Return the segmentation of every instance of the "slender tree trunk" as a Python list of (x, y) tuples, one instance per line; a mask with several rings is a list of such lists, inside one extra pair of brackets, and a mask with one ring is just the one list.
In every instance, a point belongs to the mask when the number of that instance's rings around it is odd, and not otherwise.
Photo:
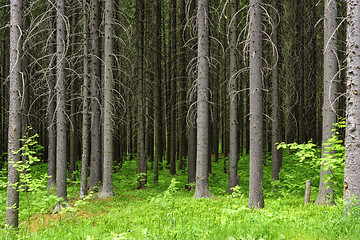
[[(77, 91), (76, 90), (76, 85), (75, 78), (76, 76), (74, 72), (71, 73), (70, 94), (71, 99), (70, 104), (70, 116), (69, 146), (69, 150), (70, 154), (69, 159), (69, 173), (70, 181), (76, 181), (75, 176), (74, 174), (76, 165), (75, 160), (76, 162), (76, 149), (77, 149), (75, 136), (76, 132), (76, 116), (75, 118), (76, 104), (77, 104), (75, 96)], [(75, 56), (76, 47), (75, 49), (76, 35), (76, 24), (78, 20), (77, 17), (77, 13), (76, 13), (72, 16), (71, 25), (71, 54)], [(76, 1), (73, 1), (72, 4), (73, 7), (76, 7), (77, 3)], [(75, 63), (72, 63), (72, 67), (75, 72)]]
[(113, 4), (113, 0), (105, 0), (105, 40), (104, 65), (105, 63), (104, 72), (104, 117), (103, 150), (104, 167), (103, 168), (103, 184), (101, 192), (99, 196), (101, 198), (105, 198), (110, 197), (114, 195), (113, 188), (113, 178), (112, 174), (113, 158), (113, 116), (112, 118), (113, 110), (113, 93), (114, 85), (112, 69), (113, 69)]
[(180, 0), (180, 11), (179, 20), (181, 28), (181, 32), (179, 40), (179, 48), (180, 52), (179, 67), (180, 77), (178, 81), (179, 93), (179, 104), (180, 102), (179, 111), (179, 133), (180, 137), (179, 144), (180, 145), (179, 150), (179, 163), (178, 170), (185, 170), (185, 160), (187, 152), (186, 126), (186, 89), (185, 91), (187, 77), (186, 70), (186, 51), (185, 44), (186, 38), (185, 40), (186, 35), (184, 32), (186, 26), (185, 11), (186, 6), (185, 5), (185, 0)]
[(161, 78), (162, 74), (161, 69), (161, 0), (156, 0), (155, 19), (156, 17), (155, 24), (156, 33), (155, 38), (155, 75), (154, 98), (154, 156), (154, 183), (158, 183), (159, 171), (159, 163), (161, 162), (162, 152), (162, 136), (161, 131), (162, 127), (161, 100), (162, 93), (161, 92)]
[[(322, 142), (325, 143), (332, 137), (333, 124), (336, 123), (336, 117), (337, 105), (335, 101), (338, 81), (337, 52), (337, 20), (336, 22), (337, 14), (337, 0), (325, 0), (324, 21), (324, 84), (323, 107)], [(328, 169), (324, 170), (324, 166), (322, 166), (320, 174), (320, 180), (319, 193), (316, 202), (319, 205), (324, 205), (328, 203), (334, 203), (333, 194), (332, 181), (326, 181), (326, 178), (332, 173), (332, 169)], [(328, 154), (334, 154), (332, 153), (326, 153), (326, 145), (322, 145), (322, 157), (324, 157)]]
[(208, 156), (209, 140), (208, 136), (209, 132), (208, 127), (209, 129), (209, 40), (208, 9), (209, 7), (208, 0), (199, 0), (198, 3), (197, 17), (198, 31), (198, 57), (197, 68), (198, 72), (197, 87), (197, 150), (196, 179), (195, 198), (211, 198), (212, 196), (209, 189), (208, 176)]
[(21, 60), (22, 41), (21, 37), (22, 19), (22, 0), (10, 0), (10, 65), (9, 80), (10, 84), (9, 95), (9, 118), (8, 141), (8, 178), (7, 197), (6, 220), (7, 228), (11, 230), (11, 234), (16, 232), (18, 228), (19, 195), (18, 187), (19, 181), (19, 173), (14, 164), (20, 161), (20, 155), (15, 153), (19, 150), (20, 146), (21, 122), (21, 94), (21, 72), (22, 68), (21, 64)]
[(101, 136), (101, 112), (100, 107), (101, 97), (100, 92), (101, 86), (101, 82), (100, 78), (101, 74), (101, 61), (100, 63), (101, 56), (100, 51), (101, 47), (100, 40), (100, 20), (101, 15), (100, 10), (100, 4), (99, 0), (91, 0), (91, 29), (92, 51), (91, 76), (91, 111), (92, 115), (91, 120), (91, 145), (90, 168), (89, 189), (92, 190), (96, 186), (98, 186), (101, 180)]
[(57, 174), (56, 172), (57, 197), (63, 199), (57, 204), (56, 209), (60, 209), (62, 207), (67, 205), (67, 174), (66, 170), (67, 160), (67, 135), (66, 131), (67, 127), (66, 104), (66, 81), (65, 74), (66, 36), (66, 28), (64, 19), (65, 13), (65, 0), (56, 0), (57, 12), (57, 28), (56, 26), (57, 32), (57, 61), (56, 70), (57, 74), (56, 87), (57, 105), (56, 109), (57, 123), (57, 137), (56, 166)]
[[(194, 76), (192, 69), (196, 68), (188, 66), (188, 80), (187, 84), (188, 92), (188, 114), (187, 112), (188, 119), (187, 124), (188, 146), (188, 184), (196, 182), (196, 171), (197, 139), (196, 116), (196, 104), (195, 106), (196, 99), (196, 95), (195, 86), (196, 82), (193, 76)], [(195, 50), (189, 49), (190, 64), (195, 65), (197, 56)], [(192, 18), (196, 10), (196, 1), (191, 1), (189, 13), (189, 19)], [(191, 25), (187, 28), (187, 32), (191, 32)], [(188, 186), (189, 190), (191, 188)]]
[(82, 92), (83, 108), (82, 131), (82, 148), (81, 171), (81, 179), (80, 194), (80, 198), (84, 198), (87, 193), (87, 189), (88, 167), (90, 147), (89, 142), (90, 127), (89, 104), (89, 77), (88, 46), (88, 0), (83, 0), (83, 55), (84, 53), (83, 62), (83, 85)]
[(171, 34), (170, 36), (171, 40), (170, 44), (171, 48), (171, 63), (170, 61), (171, 73), (171, 88), (170, 97), (171, 95), (170, 114), (171, 115), (170, 124), (170, 174), (175, 176), (176, 172), (176, 149), (177, 151), (176, 144), (177, 137), (176, 128), (176, 103), (177, 105), (176, 96), (177, 66), (177, 43), (176, 45), (177, 39), (177, 30), (176, 32), (177, 24), (176, 9), (177, 5), (176, 0), (171, 0), (171, 17), (170, 15), (171, 23)]
[(232, 193), (232, 188), (234, 188), (239, 182), (237, 171), (238, 165), (239, 152), (238, 131), (238, 104), (236, 91), (238, 90), (237, 75), (237, 60), (236, 62), (237, 55), (237, 51), (236, 47), (237, 41), (237, 20), (236, 16), (237, 10), (237, 0), (231, 0), (230, 3), (231, 20), (230, 21), (230, 75), (229, 86), (230, 108), (230, 145), (228, 183), (228, 187), (227, 191)]
[(358, 204), (358, 200), (360, 197), (360, 158), (359, 160), (360, 152), (360, 133), (359, 129), (360, 123), (360, 95), (359, 91), (360, 85), (360, 70), (359, 66), (360, 62), (360, 50), (359, 46), (360, 38), (360, 4), (355, 0), (347, 0), (347, 69), (347, 104), (346, 129), (345, 152), (344, 200), (348, 204)]
[(144, 24), (143, 26), (144, 18), (144, 2), (141, 0), (137, 0), (136, 3), (137, 28), (137, 67), (138, 89), (138, 150), (137, 148), (138, 154), (138, 166), (137, 173), (141, 175), (138, 178), (138, 188), (144, 188), (147, 182), (147, 162), (145, 148), (145, 130), (144, 107), (144, 87), (143, 70), (144, 36)]
[(250, 0), (250, 8), (249, 13), (250, 25), (249, 29), (250, 65), (250, 175), (249, 198), (249, 207), (254, 208), (264, 208), (263, 185), (262, 153), (263, 149), (263, 115), (262, 117), (263, 109), (262, 84), (262, 40), (261, 36), (262, 26), (262, 10), (261, 8), (262, 0)]
[(48, 139), (48, 189), (51, 193), (56, 187), (56, 124), (55, 117), (56, 105), (55, 93), (56, 61), (56, 50), (55, 37), (56, 35), (54, 31), (56, 28), (55, 18), (56, 14), (53, 6), (54, 2), (53, 0), (48, 3), (49, 13), (49, 30), (50, 34), (49, 39), (49, 50), (48, 48), (50, 59), (48, 77)]
[(272, 59), (272, 76), (271, 74), (272, 82), (272, 90), (271, 94), (272, 108), (271, 115), (273, 120), (271, 127), (271, 144), (272, 166), (272, 180), (279, 180), (279, 174), (281, 167), (282, 162), (281, 157), (281, 150), (278, 150), (276, 144), (281, 142), (280, 138), (279, 127), (279, 111), (278, 88), (278, 45), (278, 26), (279, 24), (277, 6), (278, 0), (272, 0), (272, 7), (274, 8), (272, 12), (273, 26), (272, 33), (271, 37), (273, 46)]

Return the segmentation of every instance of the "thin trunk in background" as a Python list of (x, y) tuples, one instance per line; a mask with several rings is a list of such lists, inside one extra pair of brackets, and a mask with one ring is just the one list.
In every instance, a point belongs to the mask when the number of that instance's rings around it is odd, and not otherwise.
[(271, 82), (272, 80), (271, 99), (272, 103), (271, 110), (272, 121), (271, 128), (271, 145), (272, 167), (272, 180), (279, 180), (279, 173), (282, 166), (282, 154), (281, 150), (282, 149), (278, 150), (276, 145), (281, 142), (280, 134), (279, 129), (279, 111), (278, 88), (278, 76), (279, 78), (278, 69), (278, 30), (279, 20), (278, 18), (279, 14), (277, 9), (278, 0), (272, 0), (272, 6), (273, 8), (272, 13), (273, 25), (271, 38), (273, 46), (272, 57), (271, 59), (272, 63)]
[(161, 78), (162, 74), (161, 63), (162, 58), (161, 55), (161, 0), (156, 0), (155, 15), (155, 32), (156, 32), (154, 40), (155, 40), (155, 75), (154, 98), (154, 183), (158, 183), (159, 171), (159, 163), (161, 162), (162, 154), (162, 135), (161, 131), (162, 127), (162, 110), (161, 112), (162, 106), (161, 101), (162, 97), (161, 84)]
[(232, 192), (232, 188), (239, 184), (239, 181), (237, 172), (238, 168), (239, 150), (238, 121), (239, 123), (238, 114), (238, 98), (236, 92), (238, 91), (237, 74), (237, 51), (236, 47), (237, 43), (237, 19), (236, 15), (237, 11), (237, 0), (230, 0), (230, 34), (229, 38), (230, 40), (230, 73), (229, 86), (230, 108), (230, 143), (228, 181), (228, 187), (227, 192)]
[(141, 0), (137, 0), (136, 3), (137, 30), (137, 69), (138, 99), (138, 150), (137, 148), (138, 154), (138, 165), (137, 174), (139, 174), (138, 179), (138, 188), (144, 188), (147, 182), (147, 162), (145, 148), (145, 131), (144, 100), (144, 79), (143, 75), (144, 47), (144, 2)]
[(90, 81), (89, 76), (88, 46), (88, 4), (87, 0), (83, 0), (82, 4), (83, 12), (83, 55), (84, 53), (83, 60), (83, 83), (82, 92), (83, 110), (82, 117), (83, 115), (82, 122), (82, 145), (81, 168), (81, 179), (80, 194), (80, 198), (84, 198), (87, 194), (87, 190), (88, 166), (90, 149), (89, 138), (90, 131), (90, 127), (89, 96), (89, 85)]
[(101, 179), (101, 164), (102, 166), (101, 155), (102, 150), (101, 147), (101, 111), (100, 109), (101, 97), (100, 93), (101, 89), (101, 56), (100, 49), (101, 51), (100, 36), (100, 23), (101, 19), (100, 4), (100, 0), (91, 0), (91, 9), (90, 13), (91, 17), (91, 56), (92, 54), (91, 63), (91, 130), (91, 147), (90, 166), (89, 189), (94, 191), (94, 187), (99, 186)]
[(48, 3), (49, 13), (49, 41), (48, 45), (49, 59), (49, 69), (47, 78), (48, 90), (48, 104), (47, 108), (48, 112), (48, 177), (48, 189), (51, 193), (56, 187), (56, 124), (55, 117), (56, 103), (55, 88), (56, 66), (56, 45), (55, 41), (56, 37), (56, 31), (55, 33), (56, 25), (55, 19), (56, 13), (53, 4), (55, 4), (53, 0)]

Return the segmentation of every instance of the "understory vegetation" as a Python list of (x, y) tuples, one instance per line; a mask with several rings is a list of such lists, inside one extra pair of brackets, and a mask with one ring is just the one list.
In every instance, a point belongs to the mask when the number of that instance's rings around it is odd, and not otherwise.
[[(106, 199), (98, 199), (95, 192), (84, 199), (78, 199), (80, 181), (68, 182), (68, 191), (71, 206), (56, 215), (52, 213), (55, 205), (58, 200), (56, 196), (48, 193), (46, 187), (46, 180), (36, 181), (37, 187), (32, 191), (20, 191), (20, 226), (19, 239), (360, 239), (360, 230), (359, 223), (360, 211), (354, 210), (345, 217), (341, 191), (336, 191), (336, 206), (318, 206), (314, 204), (304, 205), (305, 180), (311, 179), (313, 185), (311, 191), (311, 201), (315, 200), (318, 192), (319, 170), (309, 158), (302, 159), (297, 155), (284, 150), (283, 167), (280, 174), (280, 182), (275, 183), (271, 181), (271, 168), (270, 159), (264, 158), (264, 182), (265, 208), (257, 210), (248, 208), (249, 157), (245, 155), (241, 157), (239, 164), (240, 183), (231, 194), (226, 193), (227, 183), (227, 173), (224, 173), (224, 158), (213, 164), (213, 173), (209, 178), (210, 190), (215, 197), (211, 199), (193, 199), (194, 190), (186, 191), (187, 176), (185, 171), (181, 175), (171, 176), (166, 168), (160, 171), (160, 177), (157, 185), (153, 185), (153, 171), (149, 171), (148, 184), (144, 189), (136, 190), (137, 176), (133, 174), (136, 170), (136, 158), (129, 156), (121, 166), (114, 169), (114, 189), (116, 196)], [(1, 174), (2, 187), (0, 193), (1, 219), (1, 238), (6, 239), (5, 224), (6, 194), (6, 174), (4, 170)], [(47, 170), (47, 164), (35, 164), (31, 170), (33, 180), (42, 178)], [(335, 179), (335, 185), (340, 183), (343, 179)], [(336, 176), (342, 178), (342, 173), (338, 172)], [(149, 169), (153, 166), (149, 162)], [(319, 150), (314, 154), (320, 154)]]

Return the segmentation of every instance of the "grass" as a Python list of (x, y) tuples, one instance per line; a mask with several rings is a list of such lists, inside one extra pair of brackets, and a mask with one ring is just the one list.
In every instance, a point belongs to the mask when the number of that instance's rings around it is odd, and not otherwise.
[[(223, 173), (223, 159), (213, 165), (213, 175), (209, 177), (211, 191), (215, 195), (215, 199), (192, 199), (194, 192), (185, 190), (187, 175), (182, 173), (177, 176), (170, 176), (167, 170), (160, 170), (160, 180), (157, 186), (152, 183), (153, 173), (149, 171), (147, 188), (140, 190), (134, 190), (136, 183), (136, 177), (135, 173), (136, 164), (134, 160), (127, 160), (122, 169), (115, 169), (114, 180), (116, 197), (100, 200), (95, 195), (84, 201), (78, 201), (79, 182), (69, 184), (68, 193), (73, 205), (76, 201), (79, 205), (62, 214), (51, 214), (55, 199), (43, 192), (41, 197), (32, 196), (30, 227), (27, 220), (26, 209), (20, 211), (21, 223), (18, 239), (360, 239), (360, 230), (359, 223), (360, 211), (353, 211), (349, 216), (345, 217), (341, 201), (335, 206), (318, 206), (314, 204), (303, 205), (303, 196), (306, 179), (311, 179), (313, 183), (312, 192), (312, 201), (316, 198), (319, 178), (318, 171), (305, 164), (300, 164), (292, 155), (284, 154), (284, 168), (281, 174), (282, 182), (277, 184), (280, 188), (274, 193), (271, 178), (271, 165), (264, 165), (264, 182), (265, 208), (258, 210), (248, 209), (248, 156), (241, 159), (239, 164), (240, 186), (234, 194), (230, 195), (225, 193), (227, 186), (227, 174)], [(1, 217), (2, 225), (4, 221), (6, 194), (4, 188), (0, 191)], [(46, 171), (46, 165), (34, 166), (38, 172)], [(0, 238), (5, 238), (5, 232), (1, 231)], [(25, 204), (23, 195), (21, 205)]]

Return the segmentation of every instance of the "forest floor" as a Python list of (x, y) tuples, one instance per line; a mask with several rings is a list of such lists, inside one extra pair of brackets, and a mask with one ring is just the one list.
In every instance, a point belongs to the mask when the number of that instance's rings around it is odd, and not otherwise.
[[(264, 186), (265, 208), (258, 210), (248, 209), (248, 156), (242, 157), (239, 164), (240, 185), (232, 195), (226, 193), (227, 185), (227, 174), (223, 172), (224, 159), (220, 158), (219, 162), (213, 164), (213, 173), (209, 178), (213, 199), (193, 199), (194, 190), (189, 191), (185, 189), (187, 178), (186, 172), (178, 171), (178, 175), (173, 176), (169, 175), (168, 170), (160, 170), (159, 184), (153, 185), (153, 172), (149, 170), (148, 183), (146, 189), (136, 190), (136, 160), (130, 159), (126, 160), (121, 168), (115, 169), (114, 178), (114, 185), (115, 196), (108, 199), (98, 199), (95, 193), (82, 200), (78, 196), (80, 182), (69, 183), (68, 190), (70, 206), (60, 213), (54, 214), (52, 212), (57, 200), (55, 196), (47, 193), (46, 189), (39, 187), (31, 193), (21, 193), (20, 214), (21, 223), (18, 239), (173, 239), (316, 239), (360, 239), (360, 211), (355, 210), (346, 217), (340, 193), (335, 206), (318, 206), (313, 203), (303, 205), (304, 197), (305, 181), (310, 178), (313, 183), (311, 200), (314, 201), (317, 195), (319, 178), (318, 170), (298, 161), (293, 155), (284, 154), (284, 167), (280, 176), (282, 180), (275, 192), (271, 178), (271, 164), (264, 164)], [(0, 239), (6, 239), (5, 225), (6, 189), (2, 187), (0, 191)], [(40, 164), (32, 168), (36, 179), (46, 172), (47, 164)], [(1, 181), (5, 180), (3, 175)]]

